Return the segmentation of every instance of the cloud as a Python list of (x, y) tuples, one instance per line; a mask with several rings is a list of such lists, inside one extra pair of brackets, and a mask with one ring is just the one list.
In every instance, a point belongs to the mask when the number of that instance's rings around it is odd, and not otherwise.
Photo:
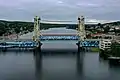
[(119, 20), (120, 18), (119, 13), (120, 13), (119, 9), (120, 7), (119, 2), (120, 4), (120, 0), (1, 0), (0, 3), (0, 17), (1, 19), (16, 20), (27, 20), (31, 21), (34, 16), (36, 15), (41, 16), (42, 19), (55, 20), (71, 20), (76, 21), (77, 17), (81, 15), (84, 15), (87, 19), (106, 20)]
[(76, 5), (83, 7), (99, 7), (101, 5), (97, 4), (87, 3), (77, 3)]
[(58, 1), (59, 4), (65, 3), (62, 1)]

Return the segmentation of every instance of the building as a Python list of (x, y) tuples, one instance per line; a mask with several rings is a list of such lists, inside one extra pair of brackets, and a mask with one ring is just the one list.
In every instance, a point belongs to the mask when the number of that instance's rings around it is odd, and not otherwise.
[(100, 36), (102, 36), (99, 46), (99, 48), (103, 50), (106, 49), (110, 49), (111, 47), (112, 41), (116, 39), (116, 36), (114, 35), (109, 35), (103, 34)]
[(99, 48), (103, 50), (106, 49), (110, 49), (111, 47), (111, 40), (109, 39), (104, 39), (100, 41)]

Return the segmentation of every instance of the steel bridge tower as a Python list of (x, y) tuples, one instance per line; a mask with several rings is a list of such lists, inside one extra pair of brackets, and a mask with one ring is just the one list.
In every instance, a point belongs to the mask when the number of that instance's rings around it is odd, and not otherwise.
[(41, 21), (40, 17), (36, 16), (35, 15), (34, 22), (34, 27), (33, 40), (35, 42), (39, 44), (37, 46), (40, 50), (41, 48), (41, 44), (42, 46), (40, 39), (41, 34), (40, 29), (40, 19)]
[(78, 53), (82, 47), (82, 44), (81, 43), (85, 40), (86, 36), (85, 27), (85, 19), (82, 15), (81, 17), (78, 17), (78, 28), (77, 33), (79, 34), (77, 34), (79, 37), (78, 44), (77, 42), (78, 48)]
[(85, 22), (84, 19), (86, 19), (82, 16), (80, 17), (78, 17), (78, 31), (79, 41), (84, 41), (86, 37), (85, 27), (85, 23), (84, 25)]

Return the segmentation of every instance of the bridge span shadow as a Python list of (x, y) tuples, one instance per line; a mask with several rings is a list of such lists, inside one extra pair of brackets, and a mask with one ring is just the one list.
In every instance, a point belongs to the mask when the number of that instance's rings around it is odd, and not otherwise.
[[(57, 53), (78, 53), (78, 48), (44, 48), (40, 49), (37, 49), (37, 50), (38, 52), (43, 53), (54, 53), (52, 54)], [(18, 48), (12, 48), (8, 49), (4, 50), (6, 51), (0, 50), (0, 53), (11, 52), (17, 52), (15, 53), (24, 52), (28, 52), (26, 53), (30, 52), (34, 52), (36, 49), (30, 48), (20, 48), (22, 49)], [(84, 49), (80, 49), (80, 52), (89, 52), (90, 51), (91, 52), (90, 48), (91, 50), (91, 47), (89, 47), (89, 49), (86, 47), (82, 48)]]
[[(34, 49), (9, 49), (5, 51), (0, 51), (0, 54), (4, 53), (2, 54), (7, 53), (9, 52), (10, 53), (19, 53), (17, 54), (21, 53), (25, 53), (28, 54), (32, 52), (33, 54), (35, 52), (41, 54), (77, 54), (78, 53), (78, 49), (76, 48), (77, 49), (73, 48), (75, 49), (41, 49), (43, 50), (36, 49), (38, 50)], [(86, 52), (84, 51), (80, 50), (82, 51), (79, 52)]]

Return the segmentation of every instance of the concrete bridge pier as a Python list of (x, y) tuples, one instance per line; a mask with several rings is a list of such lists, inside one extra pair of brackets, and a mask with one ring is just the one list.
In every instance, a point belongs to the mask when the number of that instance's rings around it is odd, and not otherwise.
[(41, 48), (42, 44), (39, 40), (38, 43), (38, 45), (34, 48), (33, 52), (37, 52), (35, 51), (40, 52), (41, 52)]
[(2, 49), (3, 52), (7, 51), (7, 49), (6, 44), (7, 46), (6, 42), (2, 44), (6, 47), (4, 47)]
[(6, 52), (7, 50), (7, 48), (5, 46), (3, 49), (2, 47), (2, 52)]
[(75, 44), (78, 46), (78, 54), (80, 51), (80, 41), (77, 41), (79, 42)]
[(38, 44), (38, 48), (37, 46), (38, 50), (39, 51), (41, 52), (41, 48), (42, 44), (39, 40)]
[(75, 44), (78, 46), (78, 53), (86, 50), (85, 49), (81, 44), (81, 41), (77, 41), (79, 42)]

